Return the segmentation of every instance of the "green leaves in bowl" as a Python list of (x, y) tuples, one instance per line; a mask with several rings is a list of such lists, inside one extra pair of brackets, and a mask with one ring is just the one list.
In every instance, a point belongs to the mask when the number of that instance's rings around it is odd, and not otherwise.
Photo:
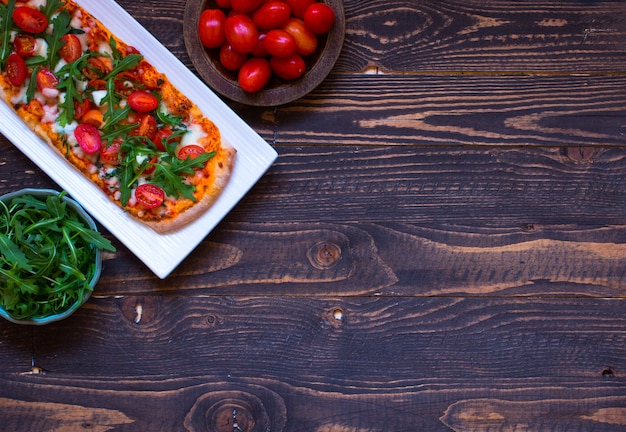
[(34, 193), (8, 194), (0, 199), (0, 307), (14, 320), (35, 320), (63, 313), (82, 304), (91, 293), (101, 271), (101, 250), (116, 251), (111, 243), (96, 230), (93, 222), (75, 202), (65, 197), (65, 192), (43, 191), (41, 195), (30, 189)]

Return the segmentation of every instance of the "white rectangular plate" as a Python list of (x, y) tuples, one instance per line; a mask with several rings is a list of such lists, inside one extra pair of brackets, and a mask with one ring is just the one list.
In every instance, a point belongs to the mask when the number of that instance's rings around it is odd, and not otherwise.
[(166, 234), (160, 234), (134, 219), (112, 202), (99, 188), (72, 166), (58, 153), (31, 131), (6, 103), (0, 103), (0, 132), (74, 198), (160, 278), (165, 278), (183, 261), (262, 176), (277, 158), (277, 152), (238, 116), (180, 61), (130, 15), (113, 0), (78, 0), (77, 2), (96, 17), (120, 39), (135, 47), (183, 93), (199, 106), (203, 113), (217, 125), (223, 137), (237, 149), (235, 168), (230, 181), (221, 196), (209, 210), (195, 221), (180, 230)]

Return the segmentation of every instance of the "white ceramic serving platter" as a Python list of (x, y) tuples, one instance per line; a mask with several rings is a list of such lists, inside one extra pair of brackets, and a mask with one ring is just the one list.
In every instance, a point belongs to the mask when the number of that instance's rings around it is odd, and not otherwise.
[(0, 132), (63, 188), (160, 278), (166, 278), (195, 248), (252, 187), (273, 163), (277, 157), (276, 151), (253, 130), (181, 62), (130, 15), (113, 0), (78, 0), (77, 2), (96, 17), (118, 37), (141, 51), (145, 58), (167, 75), (171, 82), (193, 101), (219, 128), (223, 137), (237, 149), (237, 156), (233, 175), (222, 195), (204, 215), (182, 229), (168, 234), (159, 234), (131, 217), (107, 198), (99, 188), (74, 168), (58, 153), (33, 133), (12, 110), (8, 105), (0, 102)]

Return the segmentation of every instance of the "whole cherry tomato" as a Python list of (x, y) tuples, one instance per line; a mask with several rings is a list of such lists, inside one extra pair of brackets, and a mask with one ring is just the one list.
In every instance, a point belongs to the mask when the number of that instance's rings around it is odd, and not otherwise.
[(271, 0), (264, 3), (257, 9), (253, 12), (252, 17), (253, 21), (259, 29), (266, 30), (277, 29), (284, 25), (291, 16), (291, 10), (289, 6), (282, 1), (276, 0)]
[(15, 52), (22, 57), (30, 57), (34, 55), (36, 47), (36, 39), (32, 36), (24, 33), (20, 33), (15, 36), (13, 44)]
[(292, 16), (299, 18), (303, 18), (305, 12), (308, 7), (312, 4), (316, 2), (316, 0), (284, 0), (289, 6), (291, 10)]
[(7, 59), (6, 66), (6, 71), (9, 81), (15, 86), (19, 86), (25, 81), (27, 74), (27, 66), (24, 59), (16, 53), (11, 53)]
[(295, 38), (296, 44), (296, 53), (305, 56), (312, 54), (317, 49), (318, 43), (317, 35), (311, 31), (301, 19), (291, 17), (282, 29), (290, 34)]
[(270, 55), (278, 57), (289, 57), (296, 52), (296, 40), (291, 34), (283, 30), (277, 29), (273, 29), (268, 32), (264, 42), (264, 46)]
[(317, 34), (325, 34), (330, 30), (335, 21), (335, 14), (333, 9), (326, 4), (317, 2), (310, 5), (305, 12), (303, 19), (308, 28)]
[(20, 6), (15, 8), (12, 15), (13, 20), (18, 27), (27, 32), (33, 34), (42, 33), (48, 26), (48, 19), (40, 10), (27, 6)]
[(150, 209), (158, 207), (163, 204), (165, 198), (165, 194), (163, 190), (158, 186), (154, 184), (150, 183), (144, 183), (135, 188), (135, 196), (139, 204), (146, 208)]
[(158, 99), (154, 94), (147, 91), (142, 90), (138, 90), (133, 92), (128, 95), (128, 102), (131, 108), (136, 111), (141, 112), (148, 112), (153, 110), (157, 108), (159, 103)]
[(250, 17), (244, 14), (239, 14), (227, 18), (225, 22), (224, 28), (226, 40), (231, 44), (234, 50), (243, 53), (250, 53), (256, 47), (258, 40), (258, 29)]
[(249, 57), (248, 54), (237, 52), (239, 51), (234, 50), (232, 46), (229, 42), (225, 42), (220, 48), (219, 57), (221, 65), (226, 69), (230, 71), (235, 71), (239, 69)]
[(287, 58), (272, 57), (270, 61), (272, 70), (278, 77), (287, 80), (292, 80), (300, 78), (306, 72), (306, 65), (302, 57), (298, 54), (294, 54)]
[(95, 153), (100, 151), (101, 145), (101, 137), (98, 130), (95, 126), (85, 123), (81, 123), (76, 127), (74, 131), (74, 135), (79, 145), (86, 153), (91, 154)]
[(239, 71), (238, 78), (238, 82), (242, 89), (247, 92), (256, 92), (262, 89), (270, 79), (272, 70), (269, 62), (266, 58), (258, 57), (252, 57), (244, 63)]
[(258, 57), (269, 57), (270, 55), (265, 46), (265, 39), (267, 35), (267, 33), (262, 31), (259, 33), (257, 46), (255, 48), (251, 53), (253, 56)]
[(230, 0), (216, 0), (216, 4), (219, 8), (226, 9), (231, 9), (232, 7), (232, 1)]
[(226, 18), (225, 13), (220, 9), (206, 9), (201, 13), (198, 25), (199, 36), (202, 44), (207, 48), (216, 48), (222, 45), (225, 41), (224, 26)]
[(263, 0), (231, 0), (231, 7), (235, 12), (248, 13), (253, 11), (258, 8), (262, 1)]
[(59, 50), (59, 53), (61, 57), (65, 62), (70, 63), (76, 60), (81, 57), (82, 53), (82, 48), (81, 43), (78, 37), (74, 34), (67, 34), (59, 38), (63, 44)]

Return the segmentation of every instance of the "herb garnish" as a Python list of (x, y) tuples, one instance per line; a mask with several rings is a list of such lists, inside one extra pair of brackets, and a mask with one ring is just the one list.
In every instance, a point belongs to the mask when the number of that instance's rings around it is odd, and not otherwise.
[(9, 0), (7, 5), (0, 4), (0, 13), (1, 17), (0, 26), (0, 36), (1, 40), (0, 51), (0, 66), (4, 68), (5, 63), (12, 50), (11, 40), (11, 36), (10, 32), (12, 27), (13, 21), (12, 16), (16, 0)]
[(95, 258), (96, 248), (115, 251), (110, 241), (97, 232), (90, 229), (75, 210), (63, 199), (65, 191), (58, 195), (51, 195), (44, 199), (31, 195), (18, 196), (7, 202), (0, 202), (0, 302), (4, 308), (14, 319), (26, 319), (43, 317), (63, 312), (76, 303), (82, 301), (87, 292), (92, 290), (90, 282), (95, 273), (96, 267)]

